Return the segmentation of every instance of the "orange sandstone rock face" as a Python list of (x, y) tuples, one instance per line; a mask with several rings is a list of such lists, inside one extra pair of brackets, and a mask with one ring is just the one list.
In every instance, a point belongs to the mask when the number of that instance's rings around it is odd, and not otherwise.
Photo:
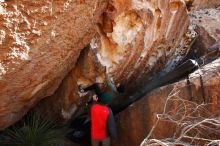
[[(105, 1), (80, 1), (76, 0), (58, 1), (43, 1), (31, 2), (23, 0), (24, 1), (10, 1), (1, 3), (0, 8), (1, 15), (0, 16), (0, 41), (1, 45), (0, 52), (0, 96), (1, 100), (0, 105), (0, 129), (3, 129), (17, 121), (38, 102), (43, 98), (48, 97), (40, 104), (41, 110), (56, 117), (60, 117), (67, 120), (73, 115), (79, 106), (83, 104), (77, 89), (77, 85), (81, 84), (88, 85), (95, 82), (104, 82), (103, 77), (103, 68), (100, 66), (106, 66), (107, 71), (113, 78), (116, 83), (120, 82), (124, 84), (129, 88), (136, 87), (143, 78), (148, 79), (154, 74), (162, 70), (169, 71), (177, 56), (181, 56), (180, 52), (191, 36), (187, 36), (186, 32), (189, 24), (186, 7), (184, 2), (180, 0), (171, 1), (169, 0), (152, 1), (132, 0), (109, 1), (107, 8)], [(78, 65), (74, 68), (81, 49), (89, 44), (96, 55), (92, 60), (91, 55), (86, 58), (79, 60)], [(101, 37), (94, 35), (94, 22), (101, 22), (104, 33)], [(103, 8), (106, 11), (102, 14)], [(188, 50), (184, 49), (183, 54)]]
[[(188, 24), (188, 17), (186, 7), (183, 2), (178, 0), (174, 2), (166, 1), (159, 1), (155, 3), (147, 1), (140, 1), (136, 0), (132, 1), (117, 1), (119, 0), (109, 2), (105, 11), (99, 19), (99, 23), (101, 23), (102, 34), (101, 36), (97, 35), (91, 40), (90, 44), (81, 54), (77, 62), (77, 64), (66, 77), (56, 92), (51, 96), (42, 101), (39, 109), (48, 115), (52, 115), (61, 119), (68, 120), (74, 117), (74, 114), (79, 113), (90, 95), (80, 94), (77, 89), (77, 85), (84, 85), (86, 86), (96, 82), (105, 83), (105, 67), (108, 74), (110, 74), (116, 85), (119, 82), (125, 84), (126, 88), (136, 88), (140, 84), (139, 80), (146, 79), (154, 74), (159, 72), (172, 70), (175, 65), (187, 51), (188, 48), (186, 47), (191, 40), (192, 35), (190, 31), (187, 32)], [(58, 104), (50, 104), (54, 101)], [(132, 81), (137, 80), (136, 83)]]
[[(108, 1), (107, 5), (105, 1), (58, 0), (54, 1), (45, 1), (41, 0), (34, 2), (23, 0), (19, 1), (7, 1), (0, 4), (0, 41), (1, 45), (0, 52), (0, 129), (3, 129), (20, 119), (24, 114), (38, 103), (41, 99), (45, 99), (39, 104), (40, 110), (51, 116), (69, 120), (79, 108), (80, 106), (84, 106), (84, 95), (79, 94), (77, 88), (78, 84), (89, 85), (95, 82), (104, 82), (104, 75), (105, 71), (104, 66), (116, 84), (120, 82), (125, 85), (127, 89), (134, 89), (144, 81), (149, 79), (154, 75), (160, 72), (166, 72), (172, 70), (185, 54), (189, 48), (185, 47), (192, 41), (193, 33), (188, 28), (189, 20), (185, 3), (181, 0), (161, 0), (157, 1), (137, 0), (116, 0)], [(101, 28), (104, 32), (101, 37), (95, 34), (94, 25), (97, 22), (101, 23)], [(86, 52), (80, 54), (81, 49), (90, 44), (91, 49)]]
[[(191, 37), (186, 34), (189, 22), (185, 3), (180, 0), (171, 1), (167, 0), (154, 1), (140, 0), (113, 0), (108, 5), (107, 10), (103, 15), (103, 17), (101, 21), (104, 33), (100, 38), (95, 38), (91, 41), (91, 45), (94, 50), (97, 51), (97, 56), (102, 65), (107, 67), (107, 72), (111, 74), (116, 83), (120, 82), (130, 88), (135, 87), (141, 82), (145, 76), (147, 80), (154, 74), (164, 69), (170, 70), (174, 54), (182, 55), (177, 52), (183, 49), (185, 43), (183, 38)], [(183, 52), (186, 52), (186, 48)]]
[(96, 56), (95, 55), (89, 47), (86, 47), (83, 51), (82, 50), (75, 66), (64, 79), (57, 90), (56, 90), (54, 94), (46, 98), (43, 101), (42, 100), (37, 108), (38, 112), (39, 111), (47, 116), (58, 119), (59, 121), (66, 122), (72, 118), (74, 118), (74, 114), (79, 113), (83, 108), (88, 101), (89, 99), (90, 94), (84, 94), (79, 92), (78, 89), (78, 85), (80, 84), (85, 85), (89, 85), (95, 82), (104, 82), (104, 76), (105, 70), (104, 69), (97, 60)]
[[(17, 0), (13, 1), (0, 2), (0, 101), (0, 129), (3, 129), (19, 120), (29, 110), (39, 101), (46, 96), (51, 96), (56, 90), (63, 79), (75, 64), (82, 48), (83, 48), (88, 44), (95, 33), (94, 24), (106, 6), (106, 2), (103, 0), (99, 1), (63, 0), (50, 1), (44, 0), (33, 1), (21, 0)], [(55, 104), (55, 101), (50, 104)]]

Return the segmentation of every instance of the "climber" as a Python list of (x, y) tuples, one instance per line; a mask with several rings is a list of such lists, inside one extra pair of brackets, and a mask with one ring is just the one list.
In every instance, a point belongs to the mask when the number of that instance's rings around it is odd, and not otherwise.
[(93, 95), (92, 99), (93, 99), (90, 110), (91, 122), (91, 134), (92, 146), (99, 146), (100, 142), (102, 145), (103, 146), (110, 146), (110, 137), (116, 137), (116, 127), (114, 119), (113, 114), (110, 108), (109, 108), (104, 104), (98, 102), (98, 98), (97, 95)]
[(95, 83), (90, 86), (86, 87), (87, 88), (82, 88), (82, 86), (79, 86), (79, 91), (82, 92), (86, 92), (92, 90), (95, 92), (98, 97), (99, 101), (99, 102), (109, 104), (112, 99), (113, 99), (119, 94), (124, 92), (125, 90), (124, 86), (120, 84), (119, 83), (116, 87), (115, 85), (111, 80), (107, 73), (106, 72), (105, 78), (107, 82), (108, 88), (103, 93), (101, 90), (99, 86), (102, 84), (98, 83)]

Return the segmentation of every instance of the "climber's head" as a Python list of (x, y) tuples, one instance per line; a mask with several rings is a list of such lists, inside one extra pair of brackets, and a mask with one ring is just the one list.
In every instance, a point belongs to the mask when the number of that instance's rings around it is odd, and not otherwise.
[(111, 93), (107, 92), (103, 92), (105, 93), (102, 93), (101, 97), (99, 98), (99, 102), (104, 104), (108, 104), (112, 101), (112, 97)]

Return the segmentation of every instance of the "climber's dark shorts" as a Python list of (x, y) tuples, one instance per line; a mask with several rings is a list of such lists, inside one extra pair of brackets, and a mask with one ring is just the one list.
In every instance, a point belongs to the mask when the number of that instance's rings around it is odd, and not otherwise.
[(102, 145), (100, 146), (110, 146), (110, 138), (105, 138), (107, 139), (96, 140), (92, 140), (92, 146), (99, 146), (100, 142)]

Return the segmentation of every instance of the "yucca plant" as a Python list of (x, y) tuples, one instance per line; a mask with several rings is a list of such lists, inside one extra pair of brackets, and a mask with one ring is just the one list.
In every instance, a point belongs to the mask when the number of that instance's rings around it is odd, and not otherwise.
[(31, 113), (33, 114), (30, 114), (18, 124), (11, 127), (4, 131), (1, 136), (0, 141), (0, 145), (3, 146), (47, 146), (62, 145), (64, 142), (66, 133), (68, 132), (67, 129), (62, 126), (51, 120), (49, 120), (35, 113)]

